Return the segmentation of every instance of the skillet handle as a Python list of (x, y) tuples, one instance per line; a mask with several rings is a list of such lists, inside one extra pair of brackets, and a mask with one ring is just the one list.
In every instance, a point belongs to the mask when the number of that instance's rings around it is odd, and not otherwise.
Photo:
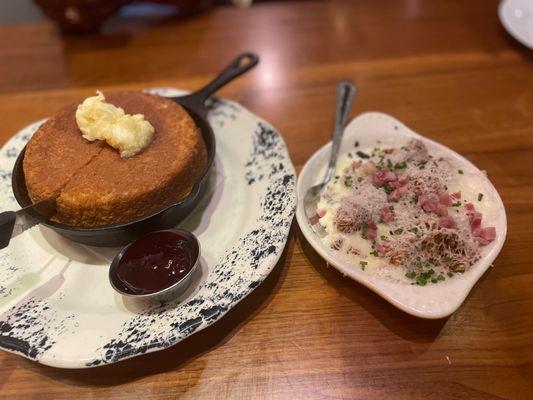
[(189, 95), (183, 96), (175, 99), (180, 103), (198, 112), (203, 110), (205, 101), (220, 88), (257, 65), (259, 61), (259, 58), (255, 53), (249, 52), (239, 54), (216, 78), (199, 90)]
[(0, 250), (8, 246), (11, 238), (16, 220), (16, 213), (12, 211), (9, 211), (0, 213)]

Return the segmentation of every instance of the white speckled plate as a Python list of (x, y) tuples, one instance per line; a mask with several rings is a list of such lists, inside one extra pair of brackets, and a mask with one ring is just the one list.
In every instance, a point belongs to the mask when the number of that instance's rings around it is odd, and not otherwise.
[[(44, 227), (35, 227), (14, 239), (9, 248), (0, 251), (0, 347), (47, 365), (66, 368), (82, 368), (103, 365), (169, 347), (218, 320), (265, 279), (276, 264), (284, 248), (295, 209), (295, 173), (282, 138), (271, 126), (236, 103), (224, 100), (213, 102), (208, 118), (214, 129), (217, 142), (217, 154), (211, 178), (209, 192), (191, 215), (178, 226), (194, 231), (202, 245), (201, 271), (194, 277), (194, 283), (183, 297), (169, 303), (155, 304), (124, 298), (115, 293), (108, 282), (108, 266), (117, 249), (99, 249), (72, 243)], [(11, 190), (11, 171), (16, 157), (42, 121), (27, 127), (13, 137), (0, 151), (0, 210), (18, 209)], [(150, 91), (162, 95), (174, 96), (184, 93), (177, 90), (161, 88)]]
[[(307, 189), (322, 180), (324, 168), (330, 154), (331, 143), (328, 143), (314, 154), (306, 163), (299, 176), (297, 187), (298, 205), (296, 217), (303, 234), (316, 251), (330, 264), (344, 274), (366, 286), (403, 311), (422, 318), (442, 318), (448, 316), (458, 309), (474, 285), (489, 267), (502, 248), (506, 235), (507, 226), (505, 210), (501, 199), (493, 185), (487, 180), (485, 195), (494, 205), (492, 212), (487, 217), (497, 229), (497, 239), (482, 249), (482, 259), (463, 274), (457, 274), (452, 278), (440, 283), (424, 286), (411, 285), (404, 283), (396, 283), (368, 273), (340, 258), (316, 236), (310, 227), (304, 212), (303, 199)], [(462, 156), (443, 146), (414, 132), (397, 120), (383, 113), (372, 112), (362, 114), (350, 122), (346, 128), (341, 146), (341, 154), (353, 150), (355, 141), (359, 142), (361, 148), (373, 147), (379, 139), (385, 146), (416, 138), (422, 139), (430, 151), (446, 155), (460, 166), (466, 173), (479, 173), (478, 169)]]
[(533, 50), (533, 0), (501, 0), (498, 11), (500, 20), (505, 29), (516, 39), (524, 45)]

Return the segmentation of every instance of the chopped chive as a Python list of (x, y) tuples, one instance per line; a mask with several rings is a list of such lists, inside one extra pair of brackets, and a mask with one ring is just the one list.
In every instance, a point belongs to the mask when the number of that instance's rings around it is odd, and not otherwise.
[(405, 169), (407, 167), (407, 163), (404, 161), (402, 162), (396, 163), (394, 166), (395, 169)]
[(478, 201), (481, 201), (483, 198), (483, 193), (478, 193)]
[(454, 273), (450, 271), (447, 272), (448, 277), (453, 277), (454, 275)]
[(361, 151), (357, 151), (356, 153), (360, 158), (365, 159), (369, 159), (370, 157), (369, 155)]
[(349, 152), (348, 155), (349, 158), (353, 158), (353, 156), (351, 152)]
[(390, 171), (391, 170), (393, 169), (393, 165), (391, 160), (389, 159), (387, 159), (387, 167)]
[(416, 275), (417, 274), (413, 271), (409, 271), (411, 272), (407, 272), (405, 275), (406, 277), (410, 279), (414, 279)]
[(357, 140), (354, 145), (354, 147), (359, 147), (359, 143)]
[(434, 270), (432, 269), (429, 270), (424, 272), (422, 272), (417, 276), (425, 280), (431, 279), (434, 274)]
[(364, 261), (360, 261), (360, 266), (363, 271), (365, 270), (365, 268), (368, 264), (368, 262)]
[(394, 233), (394, 234), (398, 235), (402, 233), (403, 232), (403, 228), (399, 228), (393, 231)]
[(444, 281), (445, 279), (445, 277), (441, 274), (440, 273), (437, 277), (437, 280), (440, 281)]
[(463, 174), (464, 174), (463, 170), (461, 168), (460, 170), (459, 168), (458, 173), (462, 175)]
[(431, 282), (435, 284), (436, 282), (437, 284), (438, 280), (437, 278), (433, 278), (432, 277)]
[(461, 206), (461, 202), (460, 201), (456, 201), (458, 202), (452, 203), (452, 207), (457, 207)]
[(413, 228), (408, 229), (408, 231), (414, 234), (417, 234), (418, 233), (418, 229), (417, 227), (413, 227)]
[(344, 184), (347, 188), (348, 187), (352, 186), (353, 182), (353, 180), (351, 176), (345, 176), (344, 179)]
[(370, 254), (376, 257), (380, 256), (379, 255), (377, 251), (375, 250), (373, 250), (373, 251), (368, 254)]
[(387, 237), (385, 235), (381, 235), (380, 238), (380, 239), (385, 241), (386, 239), (387, 241)]
[(425, 286), (427, 283), (427, 279), (419, 275), (416, 279), (416, 284), (421, 286)]
[(359, 182), (360, 182), (364, 179), (362, 177), (358, 177), (357, 180)]

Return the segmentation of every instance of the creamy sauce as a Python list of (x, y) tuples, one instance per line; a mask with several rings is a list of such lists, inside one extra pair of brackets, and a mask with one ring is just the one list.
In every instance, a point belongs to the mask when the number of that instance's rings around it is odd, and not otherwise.
[[(479, 258), (479, 241), (485, 241), (474, 235), (466, 205), (471, 203), (477, 212), (483, 215), (482, 227), (487, 227), (494, 218), (495, 200), (491, 196), (492, 191), (487, 190), (487, 178), (482, 172), (468, 172), (467, 167), (433, 152), (429, 152), (430, 158), (424, 160), (404, 143), (391, 147), (379, 143), (375, 148), (359, 149), (339, 157), (334, 178), (324, 190), (317, 207), (320, 224), (325, 228), (327, 235), (321, 240), (339, 257), (367, 273), (380, 275), (394, 281), (415, 284), (437, 283), (467, 269)], [(406, 241), (413, 241), (413, 246), (418, 245), (428, 235), (433, 235), (441, 229), (440, 224), (451, 220), (457, 227), (442, 230), (450, 234), (456, 233), (463, 240), (469, 256), (459, 264), (454, 258), (448, 262), (448, 256), (435, 252), (435, 259), (431, 257), (427, 266), (418, 268), (419, 264), (414, 253), (398, 262), (391, 263), (395, 253)], [(398, 200), (390, 201), (391, 189), (387, 183), (381, 186), (373, 181), (375, 173), (368, 173), (369, 166), (372, 162), (378, 171), (389, 171), (397, 176), (408, 175), (409, 179), (404, 186), (408, 192)], [(424, 211), (423, 206), (417, 203), (420, 194), (426, 194), (431, 198), (434, 188), (441, 186), (445, 188), (439, 190), (449, 195), (460, 193), (460, 199), (451, 198), (452, 205), (439, 209), (446, 209), (446, 216)], [(342, 210), (352, 210), (345, 204), (355, 204), (354, 209), (368, 211), (367, 220), (361, 219), (346, 231), (339, 227), (339, 216)], [(384, 207), (393, 209), (394, 217), (393, 221), (383, 221), (379, 210)], [(431, 180), (434, 174), (436, 178), (416, 194), (414, 182)], [(372, 238), (365, 237), (365, 222), (375, 222), (375, 237), (371, 228), (366, 228)], [(380, 244), (390, 245), (388, 252), (377, 252), (376, 246), (381, 249)], [(403, 162), (412, 153), (421, 160)], [(418, 223), (428, 221), (435, 225), (430, 229)], [(389, 155), (382, 152), (392, 148), (396, 150)]]

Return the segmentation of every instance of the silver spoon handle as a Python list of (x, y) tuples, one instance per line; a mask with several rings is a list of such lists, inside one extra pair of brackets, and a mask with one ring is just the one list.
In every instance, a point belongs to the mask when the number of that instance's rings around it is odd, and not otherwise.
[(336, 114), (334, 123), (333, 140), (331, 153), (325, 177), (323, 183), (325, 184), (330, 181), (333, 176), (335, 169), (341, 142), (346, 121), (351, 110), (356, 90), (355, 86), (351, 82), (343, 81), (337, 85), (336, 108)]

